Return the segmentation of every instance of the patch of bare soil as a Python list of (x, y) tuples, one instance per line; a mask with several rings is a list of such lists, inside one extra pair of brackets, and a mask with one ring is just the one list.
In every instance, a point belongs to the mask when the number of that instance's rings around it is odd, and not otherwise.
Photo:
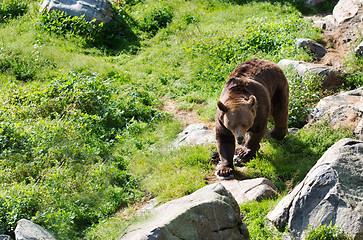
[(324, 21), (324, 25), (322, 33), (323, 37), (323, 44), (328, 52), (323, 58), (319, 59), (317, 63), (322, 64), (329, 66), (332, 66), (337, 69), (344, 69), (344, 62), (348, 54), (353, 51), (355, 47), (358, 43), (357, 42), (362, 36), (363, 23), (362, 18), (363, 14), (363, 10), (360, 10), (354, 17), (345, 21), (341, 23), (337, 23), (333, 16), (328, 14), (322, 15), (311, 16), (307, 17), (315, 22), (317, 27), (321, 27)]
[(175, 118), (177, 120), (185, 125), (189, 125), (194, 123), (198, 123), (202, 122), (197, 112), (194, 111), (182, 110), (178, 108), (178, 104), (176, 101), (172, 101), (168, 100), (170, 101), (165, 101), (163, 106), (160, 110), (168, 112), (172, 114)]

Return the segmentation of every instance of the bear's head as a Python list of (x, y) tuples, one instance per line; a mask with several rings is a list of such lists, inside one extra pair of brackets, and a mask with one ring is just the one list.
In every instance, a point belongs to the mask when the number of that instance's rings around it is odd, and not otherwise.
[(239, 99), (239, 100), (228, 101), (224, 104), (220, 101), (218, 101), (217, 106), (223, 113), (220, 119), (226, 128), (232, 132), (238, 144), (242, 144), (246, 133), (252, 126), (254, 122), (256, 115), (256, 100), (255, 96), (251, 95), (248, 100), (243, 100)]

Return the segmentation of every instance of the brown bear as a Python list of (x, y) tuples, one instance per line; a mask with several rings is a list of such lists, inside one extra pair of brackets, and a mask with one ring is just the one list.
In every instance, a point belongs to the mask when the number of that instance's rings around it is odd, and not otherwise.
[(242, 145), (244, 140), (246, 140), (239, 155), (242, 156), (242, 161), (245, 162), (253, 158), (260, 147), (260, 142), (267, 130), (268, 117), (272, 116), (274, 123), (274, 128), (270, 133), (271, 137), (279, 140), (284, 138), (287, 132), (289, 93), (289, 88), (287, 80), (283, 72), (277, 64), (269, 61), (257, 59), (252, 59), (241, 64), (230, 74), (221, 94), (220, 99), (217, 104), (217, 111), (215, 120), (216, 124), (216, 138), (220, 161), (216, 171), (216, 176), (223, 179), (233, 178), (233, 161), (235, 150), (235, 142)]

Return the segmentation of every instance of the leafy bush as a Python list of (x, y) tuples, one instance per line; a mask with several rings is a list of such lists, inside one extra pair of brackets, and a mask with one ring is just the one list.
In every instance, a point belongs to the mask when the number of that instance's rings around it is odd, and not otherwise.
[(331, 222), (329, 225), (322, 225), (317, 228), (314, 228), (310, 226), (307, 232), (307, 234), (305, 238), (307, 240), (351, 240), (354, 238), (350, 236), (345, 234), (343, 230), (336, 226), (332, 226)]
[(290, 92), (289, 111), (289, 116), (288, 123), (290, 127), (295, 127), (300, 128), (306, 124), (308, 115), (312, 109), (313, 105), (319, 101), (327, 93), (321, 90), (321, 77), (310, 74), (309, 76), (303, 77), (299, 76), (290, 69), (286, 73), (289, 83)]
[(163, 5), (158, 4), (160, 5), (155, 4), (155, 5), (150, 6), (145, 9), (142, 10), (141, 16), (138, 17), (140, 18), (138, 21), (139, 26), (141, 30), (146, 32), (153, 36), (159, 31), (159, 29), (165, 28), (172, 20), (173, 18), (173, 14), (170, 8), (170, 7)]
[[(122, 155), (114, 155), (114, 144), (122, 139), (130, 132), (136, 132), (163, 116), (153, 109), (154, 100), (148, 93), (139, 89), (131, 88), (116, 90), (112, 85), (111, 80), (103, 80), (96, 75), (89, 76), (74, 73), (53, 79), (47, 84), (32, 83), (26, 86), (12, 85), (2, 96), (3, 103), (0, 110), (6, 119), (16, 119), (16, 124), (4, 121), (0, 123), (0, 182), (1, 188), (0, 202), (3, 206), (0, 210), (0, 219), (10, 223), (3, 226), (3, 232), (10, 233), (19, 218), (24, 217), (31, 219), (51, 230), (62, 238), (78, 238), (86, 228), (115, 212), (119, 208), (140, 196), (135, 179), (126, 170), (127, 164)], [(22, 187), (30, 194), (26, 201), (11, 192), (12, 187), (20, 184), (29, 184)]]
[(100, 33), (103, 27), (103, 23), (95, 23), (97, 22), (96, 18), (91, 21), (87, 21), (82, 15), (81, 17), (75, 16), (71, 16), (61, 11), (43, 11), (39, 16), (39, 26), (47, 31), (61, 35), (65, 35), (67, 34), (86, 37), (92, 39)]
[(132, 20), (124, 10), (122, 7), (115, 7), (113, 13), (113, 18), (107, 23), (99, 22), (95, 19), (88, 21), (82, 15), (81, 17), (75, 16), (73, 17), (61, 11), (42, 12), (39, 17), (38, 22), (38, 26), (48, 32), (64, 36), (79, 36), (84, 38), (86, 45), (90, 45), (100, 47), (112, 48), (117, 48), (125, 42), (128, 45), (136, 44), (137, 38), (128, 25), (132, 24)]
[(13, 18), (20, 16), (24, 14), (28, 11), (28, 3), (20, 0), (2, 0), (0, 3), (0, 23)]

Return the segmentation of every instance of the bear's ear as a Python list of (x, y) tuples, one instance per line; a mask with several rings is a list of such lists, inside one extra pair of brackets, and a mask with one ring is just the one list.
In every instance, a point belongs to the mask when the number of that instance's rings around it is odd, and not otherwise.
[(255, 106), (257, 101), (255, 96), (251, 95), (249, 98), (248, 102), (247, 102), (249, 109), (253, 109)]
[(223, 112), (225, 113), (228, 112), (228, 108), (220, 101), (217, 102), (217, 107)]

